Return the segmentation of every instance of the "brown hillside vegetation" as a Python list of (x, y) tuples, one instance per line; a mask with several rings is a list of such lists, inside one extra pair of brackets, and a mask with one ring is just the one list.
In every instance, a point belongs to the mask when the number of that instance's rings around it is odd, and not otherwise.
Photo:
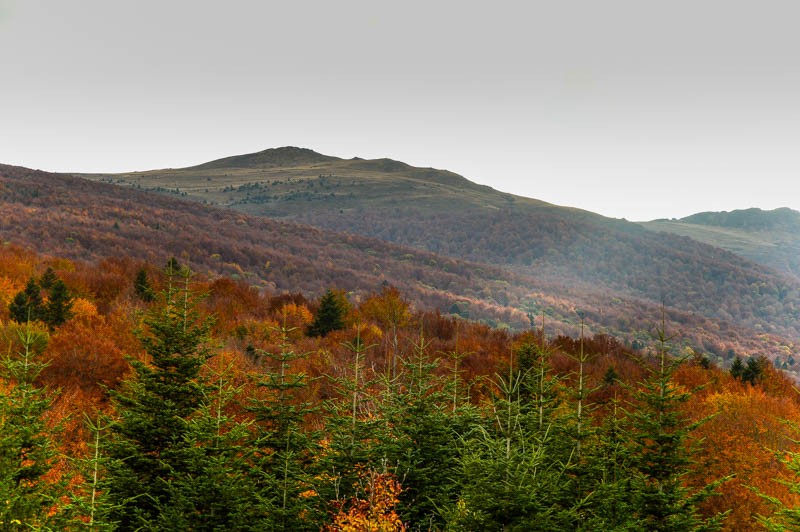
[[(0, 238), (43, 252), (79, 260), (126, 256), (158, 264), (173, 255), (191, 264), (196, 271), (239, 278), (259, 289), (300, 291), (315, 297), (331, 286), (364, 295), (388, 283), (403, 290), (416, 305), (524, 330), (530, 324), (529, 315), (540, 325), (542, 314), (550, 332), (576, 335), (579, 318), (575, 310), (581, 310), (589, 330), (619, 334), (629, 342), (640, 346), (658, 320), (660, 304), (614, 292), (599, 282), (592, 284), (583, 281), (559, 282), (490, 265), (468, 262), (367, 238), (253, 216), (173, 198), (66, 176), (7, 166), (0, 167)], [(790, 359), (795, 340), (788, 332), (782, 335), (756, 323), (756, 328), (743, 325), (731, 315), (757, 312), (778, 315), (792, 300), (792, 294), (784, 294), (784, 302), (771, 307), (759, 306), (769, 295), (769, 284), (761, 284), (744, 298), (716, 311), (724, 317), (708, 318), (696, 310), (668, 306), (668, 324), (686, 331), (682, 339), (696, 351), (707, 353), (719, 363), (729, 362), (735, 354), (779, 357), (782, 364)], [(679, 283), (666, 296), (667, 304), (690, 275), (677, 263), (671, 271), (666, 262), (659, 267), (666, 282)], [(600, 256), (589, 263), (577, 262), (575, 267), (589, 270), (606, 261)], [(624, 253), (611, 262), (619, 264), (629, 256)], [(694, 291), (694, 298), (714, 292)], [(726, 277), (736, 270), (721, 270)], [(690, 262), (690, 257), (684, 253), (682, 261)], [(551, 229), (558, 235), (558, 224)]]
[[(517, 282), (531, 283), (531, 297), (505, 300), (499, 292), (494, 302), (539, 314), (543, 297), (570, 298), (574, 308), (591, 310), (596, 332), (609, 331), (632, 340), (644, 322), (656, 322), (662, 302), (686, 325), (694, 321), (699, 335), (717, 336), (719, 330), (735, 330), (737, 336), (756, 337), (772, 346), (757, 350), (784, 366), (800, 334), (800, 285), (796, 279), (748, 261), (732, 253), (683, 237), (646, 230), (635, 224), (492, 190), (451, 172), (429, 168), (417, 168), (389, 159), (370, 160), (333, 158), (302, 148), (278, 148), (224, 159), (189, 168), (86, 177), (187, 198), (251, 214), (290, 219), (323, 228), (369, 236), (434, 252), (444, 256), (498, 266), (519, 276)], [(712, 353), (722, 363), (732, 350), (740, 351), (728, 342), (697, 338), (692, 334), (693, 348)], [(627, 310), (621, 320), (610, 302), (619, 300)], [(563, 314), (552, 321), (576, 322)]]

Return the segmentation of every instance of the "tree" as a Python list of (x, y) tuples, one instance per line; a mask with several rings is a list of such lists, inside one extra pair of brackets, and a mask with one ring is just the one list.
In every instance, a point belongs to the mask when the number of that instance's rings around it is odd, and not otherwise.
[(369, 531), (392, 532), (404, 532), (408, 529), (394, 508), (399, 503), (398, 496), (402, 491), (401, 485), (393, 475), (387, 472), (379, 473), (373, 469), (359, 471), (359, 478), (354, 487), (356, 493), (364, 496), (354, 496), (348, 501), (342, 504), (334, 518), (333, 523), (323, 528), (323, 532), (354, 532)]
[(50, 290), (58, 279), (52, 267), (48, 267), (44, 274), (40, 277), (39, 284), (42, 289), (46, 290)]
[(51, 283), (49, 283), (51, 287), (48, 301), (43, 310), (43, 319), (51, 329), (62, 325), (72, 317), (72, 312), (73, 298), (70, 296), (69, 291), (62, 280), (57, 279)]
[[(779, 532), (800, 530), (800, 507), (787, 504), (776, 497), (767, 495), (757, 489), (755, 491), (775, 508), (775, 513), (771, 516), (756, 515), (756, 520), (770, 532)], [(800, 452), (787, 452), (785, 453), (775, 453), (782, 464), (792, 476), (788, 479), (779, 478), (778, 482), (786, 485), (792, 494), (800, 495)], [(798, 433), (797, 425), (792, 424), (793, 432)]]
[(301, 496), (314, 483), (308, 470), (316, 447), (316, 435), (308, 433), (304, 428), (306, 417), (316, 410), (308, 403), (302, 401), (300, 395), (308, 387), (308, 378), (305, 373), (292, 371), (291, 364), (295, 361), (306, 357), (307, 353), (296, 354), (290, 347), (289, 336), (295, 329), (286, 326), (286, 307), (284, 307), (284, 320), (280, 330), (280, 350), (276, 353), (256, 350), (255, 355), (272, 363), (273, 367), (266, 370), (258, 385), (266, 392), (266, 396), (253, 401), (249, 410), (255, 414), (257, 432), (255, 466), (257, 474), (255, 498), (273, 504), (271, 520), (273, 530), (319, 530), (313, 521), (315, 514), (311, 497)]
[(668, 355), (666, 346), (668, 341), (663, 322), (661, 328), (657, 331), (659, 346), (655, 367), (646, 366), (649, 376), (633, 394), (634, 406), (629, 414), (631, 440), (629, 450), (633, 475), (631, 481), (632, 508), (638, 520), (645, 529), (655, 531), (670, 531), (719, 530), (724, 514), (716, 515), (706, 519), (700, 516), (698, 505), (714, 493), (716, 488), (724, 479), (712, 483), (694, 492), (685, 486), (683, 482), (691, 467), (693, 454), (690, 434), (702, 421), (690, 421), (680, 408), (692, 395), (679, 389), (672, 378), (684, 359), (672, 358)]
[(740, 357), (736, 356), (731, 366), (730, 371), (731, 376), (737, 379), (741, 380), (742, 376), (744, 372), (744, 365)]
[(251, 470), (250, 423), (237, 421), (226, 412), (227, 406), (235, 401), (242, 389), (231, 384), (232, 363), (226, 364), (221, 354), (215, 358), (219, 363), (217, 368), (206, 367), (213, 380), (206, 389), (205, 399), (195, 413), (189, 418), (183, 438), (173, 449), (173, 465), (166, 483), (168, 502), (160, 507), (154, 527), (160, 530), (229, 530), (256, 531), (271, 529), (273, 506), (253, 497), (256, 487)]
[(151, 302), (155, 300), (155, 294), (150, 284), (146, 270), (143, 268), (137, 272), (134, 282), (134, 289), (137, 296), (144, 302)]
[[(66, 285), (55, 274), (49, 267), (38, 283), (32, 276), (29, 280), (24, 290), (16, 294), (9, 307), (11, 319), (19, 323), (25, 323), (29, 321), (41, 321), (47, 324), (51, 330), (58, 326), (63, 325), (71, 316), (71, 309), (73, 300)], [(45, 304), (42, 294), (42, 288), (47, 291), (48, 299)]]
[(446, 523), (439, 510), (454, 505), (458, 494), (457, 472), (459, 464), (459, 437), (467, 431), (466, 427), (476, 421), (477, 415), (471, 406), (449, 406), (452, 400), (446, 391), (447, 378), (435, 375), (439, 360), (431, 360), (427, 352), (430, 344), (421, 330), (419, 340), (414, 344), (412, 354), (402, 361), (400, 374), (387, 383), (381, 408), (389, 433), (383, 447), (387, 463), (391, 465), (398, 479), (402, 479), (402, 491), (399, 496), (398, 512), (402, 520), (412, 529), (439, 529)]
[(385, 341), (390, 344), (385, 351), (391, 349), (391, 354), (387, 354), (387, 359), (393, 379), (397, 376), (397, 366), (400, 355), (399, 346), (398, 329), (405, 326), (410, 318), (409, 304), (402, 296), (399, 290), (393, 287), (384, 287), (381, 293), (370, 298), (361, 305), (360, 310), (364, 317), (375, 320), (387, 333)]
[(361, 338), (361, 323), (355, 326), (356, 339), (341, 344), (354, 358), (342, 370), (341, 377), (331, 377), (339, 399), (326, 402), (327, 416), (324, 436), (326, 443), (318, 464), (322, 481), (317, 484), (317, 490), (332, 510), (338, 509), (344, 500), (357, 495), (353, 490), (358, 484), (358, 471), (381, 463), (384, 457), (382, 445), (387, 436), (385, 420), (378, 415), (375, 400), (376, 393), (374, 389), (377, 380), (372, 378), (365, 362), (366, 354), (375, 345), (366, 345)]
[(566, 473), (572, 465), (548, 454), (548, 450), (559, 447), (561, 443), (549, 441), (555, 436), (547, 419), (544, 434), (538, 431), (538, 412), (523, 393), (526, 374), (514, 369), (514, 365), (509, 363), (507, 377), (497, 376), (494, 385), (498, 392), (486, 407), (483, 423), (477, 424), (463, 438), (458, 474), (460, 489), (458, 501), (447, 513), (448, 530), (564, 530), (573, 528), (577, 517), (574, 508), (578, 502), (569, 498), (570, 481)]
[(42, 319), (44, 311), (43, 301), (40, 288), (35, 279), (31, 277), (23, 290), (16, 294), (9, 306), (10, 315), (11, 319), (18, 323), (25, 323)]
[(156, 526), (165, 510), (175, 502), (175, 482), (199, 472), (194, 449), (196, 434), (190, 424), (190, 417), (201, 410), (208, 388), (200, 374), (201, 367), (211, 355), (208, 345), (211, 321), (201, 317), (196, 307), (196, 297), (189, 289), (190, 272), (183, 270), (180, 275), (181, 285), (176, 287), (171, 277), (161, 306), (146, 316), (139, 338), (148, 358), (142, 360), (131, 359), (132, 375), (118, 391), (111, 391), (118, 417), (110, 426), (110, 440), (106, 448), (106, 476), (100, 487), (105, 490), (111, 507), (105, 519), (114, 523), (122, 530), (148, 529)]
[(617, 399), (613, 398), (611, 410), (603, 420), (603, 424), (597, 429), (595, 441), (587, 450), (584, 485), (585, 501), (580, 513), (581, 523), (579, 530), (638, 530), (638, 517), (634, 512), (631, 493), (632, 478), (630, 438), (625, 426), (625, 419), (621, 417)]
[(762, 356), (760, 357), (751, 357), (749, 358), (741, 375), (741, 379), (743, 382), (747, 382), (754, 386), (761, 381), (764, 372), (764, 368), (768, 363), (767, 359)]
[(60, 499), (65, 493), (63, 482), (46, 479), (56, 464), (57, 451), (50, 430), (45, 421), (45, 415), (52, 404), (51, 394), (46, 388), (35, 386), (35, 379), (46, 365), (39, 360), (47, 342), (47, 333), (28, 322), (24, 327), (12, 326), (5, 330), (17, 335), (19, 350), (15, 355), (4, 357), (0, 366), (0, 425), (0, 529), (5, 530), (49, 529), (64, 526), (66, 517)]
[(342, 292), (329, 289), (321, 298), (319, 308), (308, 330), (308, 336), (319, 336), (324, 337), (331, 331), (343, 329), (345, 326), (345, 318), (349, 309), (349, 305), (344, 294)]

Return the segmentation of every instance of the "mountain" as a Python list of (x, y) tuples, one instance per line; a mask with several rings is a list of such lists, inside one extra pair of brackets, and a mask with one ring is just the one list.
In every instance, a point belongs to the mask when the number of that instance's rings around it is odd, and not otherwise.
[(520, 328), (528, 325), (527, 315), (514, 308), (536, 285), (535, 281), (492, 266), (451, 259), (369, 238), (337, 233), (299, 224), (257, 217), (174, 198), (89, 181), (75, 177), (0, 165), (0, 242), (28, 247), (38, 252), (78, 260), (100, 261), (109, 258), (126, 257), (163, 265), (172, 255), (190, 263), (195, 270), (212, 276), (222, 274), (242, 279), (256, 287), (276, 292), (303, 292), (310, 296), (318, 296), (331, 286), (351, 291), (355, 297), (379, 290), (388, 284), (398, 287), (420, 306), (447, 309), (454, 305), (469, 308), (475, 317)]
[[(759, 338), (769, 346), (752, 347), (773, 357), (793, 350), (800, 333), (800, 281), (728, 251), (677, 235), (652, 231), (640, 225), (497, 191), (445, 170), (418, 168), (390, 159), (340, 159), (293, 146), (222, 159), (193, 167), (111, 175), (85, 175), (81, 177), (170, 195), (255, 216), (299, 222), (327, 230), (374, 238), (457, 260), (490, 265), (524, 283), (499, 294), (484, 288), (476, 290), (498, 305), (538, 315), (542, 312), (558, 323), (576, 324), (574, 310), (579, 308), (598, 328), (632, 339), (656, 324), (662, 303), (675, 324), (712, 320), (685, 333), (693, 346), (723, 358), (742, 347), (743, 338)], [(739, 334), (739, 340), (725, 340)]]
[(193, 168), (200, 171), (231, 167), (242, 168), (281, 167), (307, 165), (333, 161), (337, 158), (323, 155), (306, 148), (286, 147), (287, 148), (268, 149), (261, 152), (228, 157), (202, 164)]
[(755, 208), (751, 209), (717, 212), (703, 212), (679, 219), (661, 219), (639, 224), (647, 229), (686, 236), (702, 242), (728, 250), (750, 260), (791, 275), (800, 279), (800, 212), (787, 208), (782, 208), (766, 211)]

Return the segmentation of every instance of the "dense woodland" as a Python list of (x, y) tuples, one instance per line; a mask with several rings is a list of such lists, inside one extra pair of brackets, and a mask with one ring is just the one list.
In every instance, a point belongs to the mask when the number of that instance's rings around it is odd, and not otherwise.
[[(404, 224), (418, 236), (425, 234), (459, 246), (476, 246), (475, 253), (495, 244), (510, 252), (525, 253), (525, 249), (541, 250), (545, 257), (563, 257), (549, 266), (541, 260), (532, 266), (521, 260), (516, 269), (462, 260), (370, 238), (235, 212), (177, 198), (72, 177), (0, 165), (0, 239), (71, 260), (102, 260), (106, 257), (127, 257), (156, 264), (167, 254), (177, 256), (194, 270), (208, 276), (226, 275), (275, 293), (297, 291), (318, 298), (332, 285), (364, 298), (388, 284), (397, 287), (414, 305), (517, 331), (540, 327), (542, 314), (552, 335), (579, 335), (580, 323), (576, 310), (583, 311), (585, 328), (593, 334), (610, 334), (632, 348), (649, 339), (652, 323), (660, 318), (661, 301), (665, 301), (667, 328), (682, 331), (681, 342), (726, 367), (738, 356), (763, 355), (789, 372), (796, 373), (796, 323), (785, 317), (797, 315), (797, 287), (776, 274), (758, 271), (736, 259), (704, 256), (709, 247), (692, 244), (684, 251), (659, 247), (640, 236), (620, 237), (619, 221), (601, 231), (589, 222), (600, 217), (579, 211), (575, 219), (537, 218), (510, 210), (492, 215), (509, 224), (504, 234), (498, 224), (467, 210), (464, 224), (452, 213), (441, 219), (426, 219), (423, 213), (409, 213)], [(413, 176), (422, 172), (442, 185), (469, 183), (463, 178), (446, 172), (411, 169)], [(613, 288), (634, 281), (641, 288), (634, 292)], [(379, 229), (382, 222), (365, 213), (363, 218)], [(476, 226), (486, 227), (487, 237), (474, 236)], [(389, 162), (371, 161), (368, 168), (390, 166)]]
[(12, 245), (0, 247), (0, 338), (4, 344), (0, 380), (0, 529), (326, 530), (794, 530), (800, 523), (799, 393), (793, 383), (763, 358), (736, 359), (730, 371), (681, 346), (681, 331), (656, 320), (638, 350), (605, 335), (556, 335), (545, 326), (514, 333), (411, 305), (402, 291), (386, 285), (358, 299), (334, 286), (317, 298), (256, 287), (241, 279), (192, 274), (180, 258), (150, 262), (123, 256), (89, 263), (37, 254)]

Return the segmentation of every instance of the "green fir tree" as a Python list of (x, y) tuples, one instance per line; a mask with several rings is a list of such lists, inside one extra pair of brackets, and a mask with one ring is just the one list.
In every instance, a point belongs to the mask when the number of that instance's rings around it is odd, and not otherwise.
[(659, 348), (654, 367), (646, 366), (648, 377), (633, 394), (633, 406), (629, 414), (631, 442), (628, 450), (633, 473), (631, 483), (632, 509), (643, 530), (663, 532), (706, 531), (719, 530), (725, 515), (717, 515), (707, 518), (701, 517), (698, 505), (712, 494), (723, 479), (698, 490), (691, 490), (684, 485), (684, 478), (691, 468), (693, 452), (690, 439), (691, 431), (703, 422), (689, 420), (681, 407), (690, 397), (690, 393), (681, 391), (674, 381), (674, 374), (684, 360), (670, 357), (667, 351), (668, 340), (662, 320), (662, 327), (657, 331)]
[(68, 289), (62, 280), (57, 279), (50, 284), (49, 298), (43, 309), (42, 315), (45, 322), (51, 329), (51, 330), (66, 323), (72, 316), (72, 311), (73, 299), (70, 294)]
[(147, 272), (143, 267), (137, 273), (134, 282), (134, 289), (138, 298), (143, 301), (148, 303), (155, 300), (156, 296), (150, 284)]
[(338, 291), (329, 290), (321, 297), (319, 308), (313, 320), (308, 329), (307, 334), (313, 337), (324, 337), (329, 333), (336, 330), (342, 330), (345, 326), (345, 318), (349, 309), (349, 305), (344, 294)]
[(6, 328), (4, 332), (18, 337), (11, 339), (17, 347), (15, 354), (3, 357), (0, 363), (0, 458), (0, 529), (5, 531), (55, 529), (63, 528), (69, 520), (61, 499), (66, 493), (63, 481), (45, 478), (57, 462), (57, 453), (52, 431), (45, 421), (45, 416), (52, 404), (51, 392), (35, 384), (36, 378), (47, 365), (40, 360), (47, 342), (47, 333), (31, 323), (19, 326), (13, 325)]
[(16, 294), (9, 306), (10, 318), (17, 323), (26, 323), (30, 321), (43, 320), (44, 314), (44, 305), (40, 287), (36, 280), (32, 277), (28, 281), (24, 289)]
[(175, 503), (174, 483), (184, 477), (199, 474), (192, 447), (196, 444), (190, 418), (202, 410), (208, 388), (199, 371), (211, 354), (208, 348), (210, 321), (201, 317), (196, 307), (196, 298), (189, 288), (190, 273), (185, 269), (181, 274), (179, 287), (173, 284), (175, 279), (170, 278), (163, 303), (146, 317), (139, 338), (148, 356), (143, 360), (131, 359), (133, 373), (119, 390), (111, 391), (118, 416), (109, 428), (109, 441), (105, 450), (106, 475), (100, 487), (108, 496), (109, 512), (103, 519), (115, 523), (120, 530), (158, 529), (164, 511)]
[(300, 398), (308, 386), (308, 378), (304, 373), (292, 371), (293, 362), (306, 357), (307, 353), (296, 353), (290, 348), (289, 335), (296, 329), (287, 327), (284, 315), (284, 322), (280, 329), (280, 350), (275, 353), (256, 350), (255, 354), (268, 366), (258, 384), (266, 393), (266, 397), (253, 402), (250, 409), (255, 415), (257, 430), (255, 468), (257, 472), (257, 490), (253, 495), (260, 501), (273, 506), (270, 529), (283, 531), (316, 530), (320, 527), (313, 521), (321, 517), (315, 510), (319, 505), (316, 497), (307, 493), (317, 493), (312, 488), (314, 482), (310, 470), (314, 457), (317, 436), (305, 429), (306, 418), (316, 410), (311, 405)]

